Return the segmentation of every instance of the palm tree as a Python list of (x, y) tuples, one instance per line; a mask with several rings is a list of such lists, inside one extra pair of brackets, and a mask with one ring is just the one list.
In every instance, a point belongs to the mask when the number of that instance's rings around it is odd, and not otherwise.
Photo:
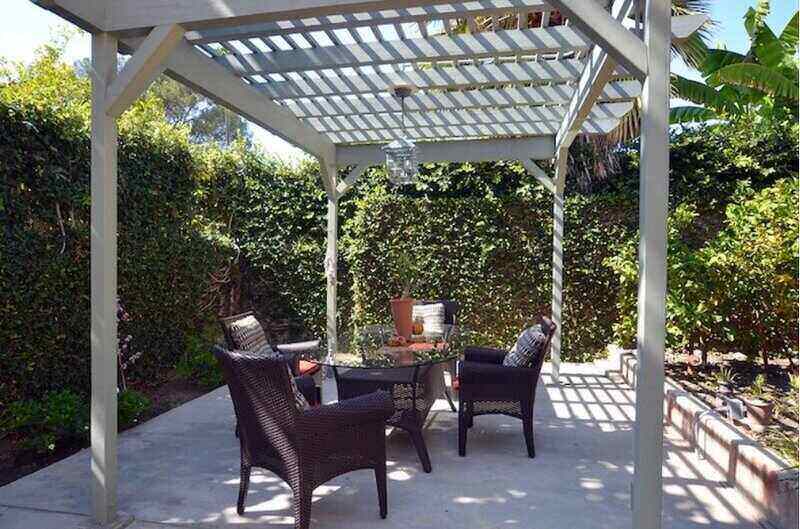
[(750, 49), (745, 55), (722, 48), (708, 50), (704, 59), (698, 67), (705, 80), (705, 84), (678, 76), (673, 76), (672, 85), (673, 95), (699, 105), (672, 108), (670, 120), (674, 123), (694, 122), (740, 115), (750, 112), (767, 113), (778, 107), (796, 117), (798, 100), (798, 12), (794, 14), (778, 37), (765, 22), (770, 10), (770, 0), (759, 0), (755, 8), (749, 8), (744, 18), (744, 24), (750, 39)]

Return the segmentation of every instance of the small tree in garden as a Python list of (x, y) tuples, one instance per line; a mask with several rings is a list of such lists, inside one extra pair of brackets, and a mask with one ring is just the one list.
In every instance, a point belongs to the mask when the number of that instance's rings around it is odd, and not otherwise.
[(765, 369), (771, 356), (786, 356), (791, 360), (797, 345), (798, 313), (798, 219), (797, 215), (798, 183), (797, 177), (779, 181), (776, 185), (754, 194), (748, 187), (741, 191), (741, 203), (729, 205), (726, 211), (727, 227), (703, 250), (711, 280), (718, 287), (714, 293), (719, 297), (722, 338), (730, 347), (741, 351), (751, 357), (760, 357)]

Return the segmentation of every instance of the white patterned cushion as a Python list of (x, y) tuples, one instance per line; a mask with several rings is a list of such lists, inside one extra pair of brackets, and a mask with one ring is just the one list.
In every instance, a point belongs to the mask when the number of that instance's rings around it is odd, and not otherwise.
[(423, 321), (423, 334), (426, 336), (440, 336), (444, 334), (445, 330), (444, 324), (445, 318), (445, 308), (443, 303), (435, 303), (434, 304), (414, 305), (412, 309), (412, 321), (420, 317)]
[(230, 323), (230, 332), (236, 348), (241, 350), (256, 351), (268, 344), (263, 328), (254, 316), (250, 315)]
[(521, 333), (514, 347), (507, 354), (504, 359), (503, 364), (505, 366), (530, 368), (534, 366), (541, 355), (545, 354), (544, 347), (546, 341), (546, 337), (542, 332), (540, 325), (536, 325), (527, 329)]

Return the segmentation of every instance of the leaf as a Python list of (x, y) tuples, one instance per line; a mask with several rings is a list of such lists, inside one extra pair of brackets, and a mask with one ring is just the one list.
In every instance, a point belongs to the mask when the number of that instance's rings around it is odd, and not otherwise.
[(713, 74), (709, 79), (709, 83), (713, 85), (730, 84), (756, 89), (766, 94), (776, 97), (782, 97), (798, 101), (798, 86), (796, 82), (788, 79), (776, 71), (759, 64), (746, 63), (726, 66)]
[(688, 123), (695, 122), (703, 122), (714, 119), (718, 119), (719, 115), (713, 110), (698, 106), (682, 106), (678, 107), (674, 107), (670, 109), (670, 124)]
[(756, 4), (755, 8), (749, 8), (745, 15), (744, 20), (745, 27), (752, 41), (757, 37), (759, 32), (766, 24), (766, 19), (770, 11), (770, 4), (769, 0), (758, 0)]
[(789, 21), (780, 35), (779, 40), (789, 55), (794, 55), (797, 50), (798, 42), (800, 39), (800, 23), (798, 19), (798, 12), (795, 12), (794, 16)]
[(671, 79), (671, 96), (688, 100), (696, 104), (713, 109), (721, 113), (731, 107), (730, 103), (725, 96), (710, 86), (701, 82), (694, 81), (674, 74)]
[(759, 63), (772, 68), (776, 68), (781, 65), (784, 61), (785, 52), (782, 44), (769, 27), (764, 26), (759, 32), (751, 48), (751, 50), (757, 58)]

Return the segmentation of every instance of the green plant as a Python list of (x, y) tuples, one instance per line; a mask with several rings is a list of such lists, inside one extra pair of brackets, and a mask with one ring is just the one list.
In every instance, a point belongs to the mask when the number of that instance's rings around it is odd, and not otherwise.
[(211, 389), (221, 386), (224, 382), (218, 363), (212, 352), (212, 348), (218, 337), (216, 325), (207, 324), (201, 332), (191, 334), (186, 337), (186, 347), (183, 357), (176, 367), (176, 373), (182, 378), (195, 381), (205, 388)]
[(402, 285), (402, 297), (406, 298), (410, 297), (411, 291), (414, 286), (419, 274), (419, 268), (415, 259), (409, 251), (400, 251), (397, 255), (395, 265), (395, 272), (397, 281)]
[(149, 411), (152, 406), (151, 400), (144, 394), (135, 390), (129, 389), (118, 393), (118, 422), (121, 428), (131, 426), (136, 423)]
[(727, 366), (719, 367), (719, 371), (715, 372), (714, 377), (718, 385), (725, 386), (733, 384), (738, 378), (738, 374), (734, 373), (731, 367)]
[(744, 18), (744, 23), (751, 45), (747, 53), (741, 54), (723, 48), (708, 50), (699, 68), (705, 79), (705, 84), (678, 76), (672, 76), (672, 91), (677, 96), (703, 106), (675, 107), (671, 110), (671, 121), (675, 123), (706, 120), (754, 112), (771, 119), (778, 115), (797, 116), (798, 89), (798, 70), (796, 57), (798, 48), (798, 12), (794, 14), (779, 36), (765, 23), (771, 7), (769, 0), (759, 0), (755, 8), (749, 7)]
[(65, 443), (83, 441), (88, 436), (89, 422), (88, 404), (77, 394), (68, 390), (48, 393), (42, 400), (26, 400), (13, 403), (9, 406), (7, 428), (24, 436), (24, 446), (39, 452), (51, 452)]
[(767, 396), (767, 383), (766, 378), (764, 374), (758, 374), (753, 381), (750, 386), (749, 391), (750, 395), (755, 399), (760, 400), (764, 400)]

